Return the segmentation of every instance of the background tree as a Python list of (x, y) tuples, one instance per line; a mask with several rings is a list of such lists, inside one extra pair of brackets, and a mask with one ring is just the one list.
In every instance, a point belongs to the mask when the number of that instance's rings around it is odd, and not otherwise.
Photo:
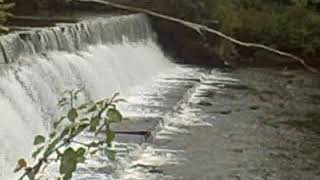
[(7, 3), (3, 0), (0, 0), (0, 30), (3, 32), (5, 32), (9, 30), (5, 25), (6, 21), (7, 23), (8, 17), (12, 16), (12, 15), (9, 11), (14, 7), (15, 3)]

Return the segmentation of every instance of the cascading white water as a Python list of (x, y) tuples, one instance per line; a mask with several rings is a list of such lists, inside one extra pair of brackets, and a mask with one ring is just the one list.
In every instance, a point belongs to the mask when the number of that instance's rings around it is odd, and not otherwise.
[(57, 103), (62, 92), (66, 90), (85, 88), (86, 98), (97, 99), (109, 96), (116, 92), (125, 93), (131, 87), (148, 82), (158, 73), (166, 71), (174, 67), (163, 54), (154, 40), (154, 35), (145, 16), (141, 15), (126, 16), (107, 18), (99, 18), (92, 20), (85, 20), (77, 24), (69, 25), (63, 25), (56, 27), (12, 34), (0, 38), (0, 85), (0, 141), (1, 145), (0, 152), (0, 180), (14, 179), (13, 171), (17, 158), (30, 156), (32, 148), (32, 138), (39, 133), (45, 133), (52, 118), (60, 115)]

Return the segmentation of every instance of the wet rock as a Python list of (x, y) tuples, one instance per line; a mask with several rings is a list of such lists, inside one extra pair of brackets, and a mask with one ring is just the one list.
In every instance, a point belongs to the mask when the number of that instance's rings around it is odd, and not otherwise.
[(260, 109), (260, 106), (258, 105), (253, 105), (249, 107), (251, 110), (256, 110)]
[(212, 106), (212, 103), (205, 101), (201, 101), (197, 103), (198, 105), (205, 106)]
[(263, 90), (259, 93), (264, 94), (272, 95), (277, 94), (275, 91), (271, 90)]
[(278, 104), (280, 108), (285, 108), (285, 103), (281, 102)]
[(104, 166), (100, 167), (94, 167), (90, 168), (91, 170), (97, 172), (97, 173), (106, 174), (111, 174), (114, 169), (110, 166)]
[(182, 81), (186, 81), (195, 82), (199, 83), (200, 81), (200, 79), (198, 78), (165, 78), (165, 80), (169, 80)]
[(242, 84), (225, 84), (224, 86), (225, 88), (229, 88), (239, 90), (246, 90), (250, 89), (249, 86)]
[(287, 84), (292, 84), (293, 82), (293, 80), (289, 80), (288, 79)]
[(156, 166), (154, 165), (150, 165), (138, 163), (139, 164), (135, 164), (130, 167), (133, 168), (140, 168), (138, 167), (145, 168), (149, 168), (156, 169)]
[(112, 129), (116, 132), (117, 132), (116, 140), (120, 142), (126, 143), (132, 143), (134, 142), (140, 144), (144, 142), (149, 138), (150, 138), (150, 133), (158, 124), (162, 119), (161, 117), (130, 117), (128, 121), (123, 121), (122, 123), (116, 124), (112, 124)]
[(155, 127), (162, 119), (161, 117), (128, 117), (129, 120), (118, 124), (113, 124), (112, 126), (113, 130), (118, 131), (149, 131)]
[(199, 97), (210, 98), (214, 97), (216, 93), (211, 91), (205, 91), (207, 92), (202, 92), (196, 95), (195, 96), (195, 97)]
[(148, 173), (159, 174), (163, 174), (163, 170), (156, 169), (152, 169), (148, 171), (150, 172)]
[(272, 98), (271, 94), (258, 94), (259, 99), (263, 102), (266, 102), (270, 101), (271, 97)]
[(246, 151), (243, 149), (237, 148), (239, 149), (233, 149), (232, 151), (236, 152), (237, 153), (244, 153)]
[(216, 111), (214, 112), (220, 114), (224, 115), (228, 115), (232, 113), (232, 110), (219, 110), (221, 111)]

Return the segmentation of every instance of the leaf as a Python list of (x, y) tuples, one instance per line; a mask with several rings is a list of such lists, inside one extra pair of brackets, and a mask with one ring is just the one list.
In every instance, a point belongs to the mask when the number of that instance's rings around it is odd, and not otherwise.
[(37, 145), (41, 144), (45, 142), (45, 137), (41, 135), (37, 135), (34, 140), (33, 144), (36, 145)]
[(107, 117), (109, 118), (109, 122), (112, 123), (118, 123), (122, 121), (122, 119), (123, 119), (121, 114), (118, 110), (114, 109), (109, 109), (107, 113)]
[(86, 159), (84, 156), (80, 156), (78, 157), (77, 158), (77, 162), (80, 163), (84, 163)]
[(65, 128), (64, 129), (59, 136), (52, 141), (48, 146), (44, 154), (44, 157), (48, 157), (52, 152), (55, 148), (57, 144), (59, 144), (66, 135), (69, 134), (70, 130), (70, 126), (69, 126)]
[(58, 124), (62, 124), (60, 123), (67, 117), (63, 116), (59, 119), (59, 120), (53, 123), (54, 130), (55, 129), (60, 125)]
[(90, 120), (88, 118), (84, 118), (79, 121), (81, 122), (88, 122)]
[(27, 167), (27, 163), (25, 159), (19, 159), (17, 163), (17, 166), (15, 170), (14, 171), (15, 173), (21, 170), (22, 169)]
[(82, 110), (86, 109), (89, 104), (90, 103), (87, 103), (83, 104), (77, 108), (78, 110)]
[(111, 104), (116, 98), (116, 97), (120, 95), (121, 94), (117, 92), (117, 93), (114, 94), (110, 100)]
[(1, 25), (0, 26), (0, 31), (8, 32), (10, 29), (8, 27)]
[(81, 147), (76, 151), (78, 152), (76, 152), (78, 156), (84, 156), (86, 152), (86, 149), (82, 147)]
[(107, 149), (106, 148), (105, 152), (107, 156), (110, 160), (114, 161), (116, 156), (116, 151)]
[(50, 156), (53, 151), (58, 143), (62, 140), (61, 139), (60, 137), (57, 137), (53, 142), (49, 144), (44, 153), (44, 157), (46, 158), (46, 157)]
[(41, 152), (44, 148), (44, 146), (41, 147), (37, 149), (37, 150), (33, 152), (32, 157), (32, 158), (36, 159), (37, 157)]
[(57, 132), (55, 131), (49, 134), (50, 139), (54, 138), (56, 136)]
[(113, 103), (126, 102), (128, 101), (124, 99), (117, 99), (113, 101)]
[(84, 156), (86, 152), (86, 149), (82, 147), (81, 147), (76, 151), (77, 157), (78, 155), (77, 160), (77, 162), (82, 162), (82, 164), (85, 160), (85, 156)]
[(73, 171), (74, 172), (75, 172), (77, 165), (78, 161), (77, 160), (77, 155), (73, 148), (69, 147), (69, 148), (65, 150), (61, 158), (60, 167), (60, 174), (64, 175), (63, 178), (64, 180), (68, 180), (72, 178)]
[(65, 105), (67, 100), (67, 98), (65, 97), (63, 98), (61, 98), (58, 102), (58, 106), (61, 107)]
[(106, 142), (108, 147), (109, 146), (110, 148), (112, 141), (113, 141), (115, 137), (115, 133), (113, 131), (109, 130), (106, 132), (106, 139), (107, 137)]
[(88, 109), (87, 113), (89, 113), (93, 112), (97, 110), (97, 107), (98, 106), (94, 105)]
[(84, 124), (80, 124), (77, 128), (76, 130), (75, 128), (75, 131), (73, 133), (74, 136), (77, 136), (79, 134), (89, 126), (89, 124), (85, 123)]
[(90, 155), (94, 155), (101, 150), (97, 149), (95, 151), (94, 149), (91, 153), (90, 151)]
[(74, 92), (75, 97), (77, 97), (80, 93), (84, 91), (84, 88), (80, 89)]
[(84, 162), (85, 160), (85, 159), (84, 155), (86, 151), (83, 147), (79, 148), (76, 152), (73, 148), (69, 147), (69, 148), (65, 150), (61, 157), (60, 170), (60, 174), (64, 175), (63, 178), (64, 180), (68, 180), (72, 178), (72, 174), (76, 171), (77, 167), (77, 164), (80, 162)]
[(95, 104), (102, 106), (105, 102), (105, 100), (99, 100), (101, 101), (97, 101)]
[(25, 159), (20, 159), (18, 162), (18, 166), (23, 167), (27, 167), (27, 163)]
[(74, 122), (77, 117), (78, 117), (78, 113), (76, 109), (75, 108), (71, 108), (73, 109), (70, 109), (67, 115), (68, 119), (72, 122)]
[(90, 131), (95, 131), (99, 125), (100, 123), (100, 118), (97, 116), (93, 117), (92, 116), (90, 123)]
[(68, 133), (69, 135), (70, 129), (72, 126), (68, 126), (66, 127), (65, 127), (63, 131), (61, 133), (59, 137), (61, 139), (63, 139)]
[(56, 162), (61, 158), (62, 154), (57, 148), (56, 150), (55, 153), (56, 151), (56, 155), (55, 162)]

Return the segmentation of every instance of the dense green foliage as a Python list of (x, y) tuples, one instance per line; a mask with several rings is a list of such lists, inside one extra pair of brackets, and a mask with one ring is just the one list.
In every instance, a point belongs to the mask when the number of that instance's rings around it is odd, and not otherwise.
[[(19, 159), (15, 171), (18, 172), (24, 169), (24, 173), (21, 177), (20, 180), (27, 178), (31, 180), (35, 180), (40, 172), (44, 172), (48, 165), (56, 161), (59, 165), (59, 172), (62, 176), (58, 179), (68, 180), (72, 178), (73, 174), (77, 169), (79, 163), (83, 163), (87, 158), (96, 154), (97, 153), (101, 153), (112, 160), (115, 158), (115, 152), (111, 149), (112, 143), (115, 137), (115, 132), (109, 127), (113, 123), (117, 123), (121, 122), (123, 118), (116, 105), (123, 100), (116, 97), (120, 94), (115, 94), (112, 98), (99, 101), (86, 103), (80, 106), (74, 106), (80, 91), (67, 91), (65, 96), (59, 102), (60, 107), (69, 109), (65, 116), (63, 116), (52, 124), (52, 131), (47, 136), (43, 135), (37, 135), (34, 139), (33, 143), (36, 149), (32, 155), (33, 159), (37, 160), (35, 165), (31, 166), (29, 164), (24, 158)], [(81, 138), (78, 137), (84, 134), (93, 134), (93, 138), (88, 142), (81, 142)]]
[(13, 8), (15, 4), (13, 3), (6, 3), (5, 0), (0, 0), (0, 31), (8, 31), (9, 29), (3, 25), (6, 23), (6, 22), (8, 18), (9, 17), (13, 15), (8, 11)]
[[(221, 31), (238, 39), (245, 41), (262, 43), (285, 51), (291, 52), (310, 59), (315, 58), (320, 55), (320, 1), (316, 0), (201, 0), (204, 4), (207, 15), (212, 19), (218, 19), (221, 23)], [(223, 46), (227, 50), (221, 53), (229, 53), (235, 48), (230, 44), (224, 43)]]

